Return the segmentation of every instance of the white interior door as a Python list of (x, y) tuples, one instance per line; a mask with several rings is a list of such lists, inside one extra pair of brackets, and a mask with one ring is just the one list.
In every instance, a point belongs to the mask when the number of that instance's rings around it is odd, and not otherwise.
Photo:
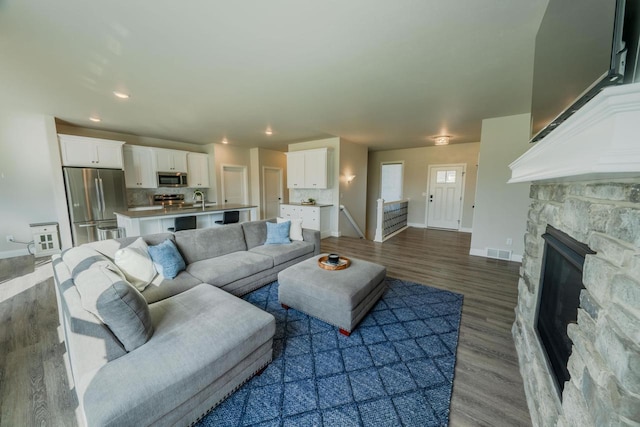
[(434, 228), (452, 229), (456, 230), (460, 229), (461, 210), (463, 194), (463, 188), (465, 165), (434, 165), (429, 167), (429, 185), (427, 197), (427, 227)]
[(224, 203), (235, 204), (248, 204), (247, 192), (247, 168), (244, 166), (240, 166), (222, 165), (222, 199)]
[(279, 206), (282, 201), (282, 168), (263, 167), (263, 181), (264, 185), (263, 190), (264, 219), (279, 217)]

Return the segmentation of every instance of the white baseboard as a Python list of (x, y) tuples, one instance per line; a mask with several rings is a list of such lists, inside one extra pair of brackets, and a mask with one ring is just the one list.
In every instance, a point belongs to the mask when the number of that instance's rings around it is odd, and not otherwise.
[(11, 258), (20, 256), (29, 255), (29, 253), (27, 249), (26, 248), (24, 249), (14, 250), (10, 251), (6, 251), (0, 252), (0, 259)]
[(523, 257), (523, 255), (521, 254), (512, 254), (512, 261), (522, 263)]
[(486, 259), (486, 249), (484, 249), (470, 248), (470, 250), (469, 255), (476, 256), (485, 257)]
[(335, 237), (341, 237), (342, 233), (339, 231), (336, 232), (332, 231), (331, 233), (324, 237), (330, 237), (328, 236)]
[[(416, 228), (427, 228), (427, 226), (425, 224), (421, 223), (407, 223), (407, 227), (408, 226)], [(458, 230), (456, 231), (467, 233), (472, 233), (472, 228), (461, 228)], [(454, 231), (456, 230), (451, 230)]]

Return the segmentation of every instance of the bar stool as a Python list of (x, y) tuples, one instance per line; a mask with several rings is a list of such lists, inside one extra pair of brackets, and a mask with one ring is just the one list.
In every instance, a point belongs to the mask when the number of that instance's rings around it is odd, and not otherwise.
[(168, 227), (168, 231), (174, 232), (182, 230), (196, 229), (196, 216), (186, 216), (182, 217), (176, 217), (174, 221), (174, 227)]
[(239, 211), (224, 211), (223, 214), (223, 219), (218, 221), (215, 221), (216, 224), (223, 224), (221, 225), (235, 223), (239, 222)]

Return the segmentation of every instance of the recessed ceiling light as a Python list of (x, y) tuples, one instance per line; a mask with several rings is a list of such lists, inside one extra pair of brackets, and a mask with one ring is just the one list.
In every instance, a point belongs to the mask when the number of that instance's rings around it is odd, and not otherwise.
[(272, 135), (273, 133), (272, 129), (270, 127), (266, 129), (265, 132), (266, 135)]
[(225, 138), (223, 138), (222, 143), (224, 144), (228, 144), (228, 140)]
[(128, 94), (123, 92), (115, 91), (112, 93), (117, 97), (121, 99), (127, 99), (131, 96)]
[(95, 122), (101, 122), (101, 119), (98, 117), (93, 116), (89, 118), (90, 121)]
[(441, 135), (434, 137), (435, 145), (448, 145), (451, 137), (448, 135)]

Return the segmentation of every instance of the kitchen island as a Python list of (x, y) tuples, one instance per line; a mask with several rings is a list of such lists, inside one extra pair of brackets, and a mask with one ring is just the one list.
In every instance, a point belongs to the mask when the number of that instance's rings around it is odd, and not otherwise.
[(214, 221), (222, 220), (224, 211), (241, 211), (241, 221), (243, 221), (242, 213), (247, 211), (249, 216), (246, 220), (252, 221), (258, 219), (257, 206), (252, 205), (232, 204), (222, 204), (220, 205), (205, 205), (204, 209), (200, 206), (196, 207), (192, 206), (186, 206), (182, 207), (176, 206), (167, 207), (155, 206), (115, 212), (118, 226), (124, 228), (127, 237), (144, 235), (165, 232), (171, 227), (174, 227), (175, 218), (187, 216), (196, 216), (197, 228), (204, 228), (221, 226)]

